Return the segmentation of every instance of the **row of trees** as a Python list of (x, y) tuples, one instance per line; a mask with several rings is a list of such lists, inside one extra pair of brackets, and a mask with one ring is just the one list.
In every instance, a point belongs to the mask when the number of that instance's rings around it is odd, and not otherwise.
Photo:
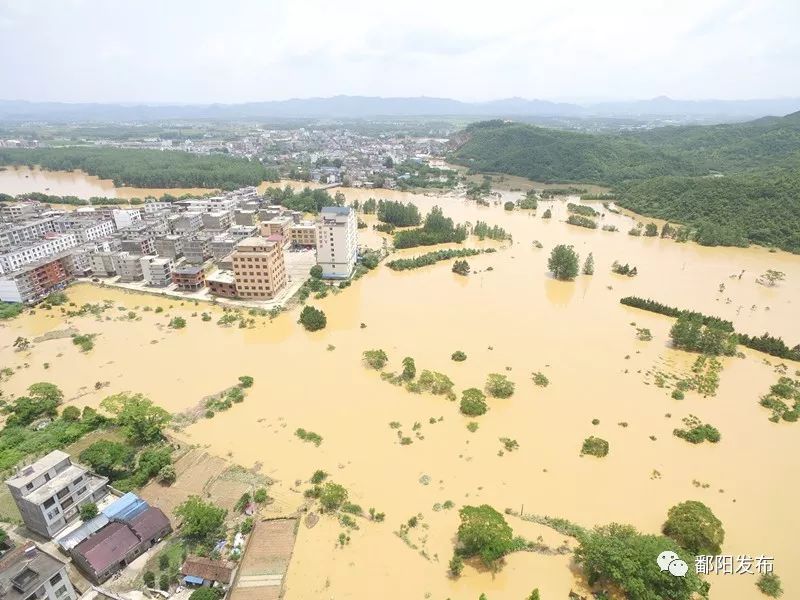
[(497, 251), (493, 248), (482, 249), (463, 248), (459, 249), (451, 249), (434, 251), (413, 258), (401, 259), (397, 259), (387, 262), (386, 266), (393, 270), (399, 271), (413, 269), (431, 265), (437, 262), (447, 260), (453, 258), (460, 258), (478, 255), (482, 253), (491, 253)]
[(179, 151), (83, 147), (63, 147), (57, 148), (22, 149), (0, 149), (0, 165), (15, 165), (40, 166), (45, 169), (70, 171), (78, 169), (101, 178), (113, 180), (116, 186), (152, 187), (157, 188), (187, 187), (233, 189), (244, 186), (255, 186), (266, 180), (278, 181), (278, 172), (265, 168), (260, 162), (220, 155), (200, 155)]
[(480, 240), (487, 238), (498, 241), (503, 241), (507, 239), (511, 239), (511, 235), (507, 233), (505, 229), (496, 225), (490, 226), (486, 223), (482, 221), (477, 221), (472, 229), (472, 234), (478, 236)]
[(343, 206), (345, 198), (343, 194), (339, 191), (333, 198), (325, 189), (312, 189), (307, 187), (298, 192), (288, 185), (282, 189), (277, 187), (271, 187), (266, 190), (265, 197), (271, 199), (274, 203), (282, 205), (291, 210), (317, 214), (324, 206)]
[[(653, 300), (632, 296), (620, 298), (620, 303), (629, 306), (672, 317), (679, 317), (685, 314), (694, 319), (701, 319), (703, 325), (709, 326), (728, 332), (734, 332), (733, 324), (729, 321), (697, 312), (684, 310), (666, 305)], [(750, 336), (746, 334), (738, 333), (738, 343), (758, 351), (764, 352), (777, 357), (800, 361), (800, 344), (790, 348), (781, 338), (776, 338), (767, 333), (760, 336)]]
[(434, 206), (426, 217), (422, 227), (403, 231), (399, 231), (394, 234), (394, 247), (399, 249), (447, 243), (461, 243), (467, 238), (466, 226), (460, 225), (456, 226), (451, 218), (444, 217), (441, 207)]
[(377, 217), (379, 221), (390, 224), (397, 227), (407, 227), (420, 225), (421, 221), (421, 217), (418, 208), (411, 202), (404, 204), (398, 201), (380, 200), (377, 207)]

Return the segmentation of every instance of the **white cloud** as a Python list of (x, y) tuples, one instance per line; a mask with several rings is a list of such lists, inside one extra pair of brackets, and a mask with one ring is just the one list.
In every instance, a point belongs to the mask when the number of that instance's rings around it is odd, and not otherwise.
[(554, 99), (587, 97), (642, 98), (663, 94), (683, 98), (744, 98), (800, 95), (800, 43), (793, 29), (800, 23), (800, 4), (795, 0), (664, 0), (548, 1), (494, 0), (487, 2), (412, 0), (392, 4), (347, 0), (231, 0), (223, 1), (173, 0), (72, 0), (0, 0), (0, 97), (38, 100), (232, 102), (343, 94), (457, 97), (468, 101), (513, 96)]

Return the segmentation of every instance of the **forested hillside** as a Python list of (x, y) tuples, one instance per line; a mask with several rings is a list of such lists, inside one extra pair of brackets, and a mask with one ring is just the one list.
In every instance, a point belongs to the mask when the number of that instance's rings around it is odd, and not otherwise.
[(613, 187), (619, 204), (639, 213), (690, 225), (698, 242), (708, 245), (744, 245), (756, 243), (800, 253), (800, 112), (783, 117), (770, 117), (746, 123), (707, 126), (667, 127), (647, 131), (605, 135), (573, 133), (497, 121), (474, 124), (465, 131), (466, 141), (453, 153), (452, 160), (478, 171), (507, 173), (527, 177), (535, 181), (606, 184)]
[(704, 172), (690, 161), (667, 153), (632, 137), (586, 134), (497, 121), (488, 121), (469, 126), (466, 131), (469, 139), (451, 156), (455, 162), (482, 172), (502, 172), (526, 177), (541, 182), (586, 182), (611, 185), (627, 180), (669, 175), (698, 175)]
[(204, 156), (178, 151), (141, 150), (131, 149), (68, 147), (64, 148), (18, 149), (0, 149), (0, 165), (38, 165), (47, 170), (71, 170), (80, 169), (91, 175), (113, 180), (116, 186), (151, 187), (157, 188), (190, 187), (232, 189), (249, 185), (257, 185), (266, 179), (277, 180), (277, 173), (270, 171), (258, 162), (224, 156)]

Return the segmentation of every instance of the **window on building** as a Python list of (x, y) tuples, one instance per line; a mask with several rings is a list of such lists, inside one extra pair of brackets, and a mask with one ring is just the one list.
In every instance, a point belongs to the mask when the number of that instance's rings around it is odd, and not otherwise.
[(49, 581), (50, 585), (54, 586), (61, 580), (61, 576), (59, 572), (57, 574), (52, 577), (51, 577)]

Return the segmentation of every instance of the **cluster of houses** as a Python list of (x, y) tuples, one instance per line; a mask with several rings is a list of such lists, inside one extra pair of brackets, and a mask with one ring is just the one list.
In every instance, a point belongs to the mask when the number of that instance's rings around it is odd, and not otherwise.
[(247, 187), (218, 196), (168, 202), (149, 200), (140, 205), (125, 207), (104, 207), (82, 206), (74, 211), (52, 210), (50, 206), (32, 200), (0, 204), (0, 301), (32, 303), (64, 287), (75, 278), (88, 276), (110, 278), (121, 284), (139, 282), (150, 287), (248, 300), (273, 300), (285, 290), (289, 282), (284, 261), (285, 251), (293, 247), (314, 249), (325, 278), (347, 278), (352, 274), (357, 258), (357, 218), (353, 209), (342, 207), (323, 208), (316, 221), (304, 220), (303, 213), (289, 210), (259, 195), (255, 187)]
[[(127, 600), (123, 597), (100, 587), (172, 532), (172, 525), (164, 512), (133, 493), (120, 494), (108, 486), (108, 480), (73, 462), (67, 453), (57, 450), (22, 468), (5, 482), (29, 531), (48, 541), (38, 543), (26, 540), (15, 545), (8, 541), (6, 549), (0, 549), (0, 600), (88, 600), (95, 599)], [(229, 562), (188, 555), (181, 568), (182, 582), (188, 586), (217, 586), (225, 589), (233, 581), (234, 565)], [(70, 561), (92, 584), (81, 590), (70, 579), (67, 565)], [(97, 515), (85, 521), (80, 518), (80, 507), (90, 502), (98, 507)]]

